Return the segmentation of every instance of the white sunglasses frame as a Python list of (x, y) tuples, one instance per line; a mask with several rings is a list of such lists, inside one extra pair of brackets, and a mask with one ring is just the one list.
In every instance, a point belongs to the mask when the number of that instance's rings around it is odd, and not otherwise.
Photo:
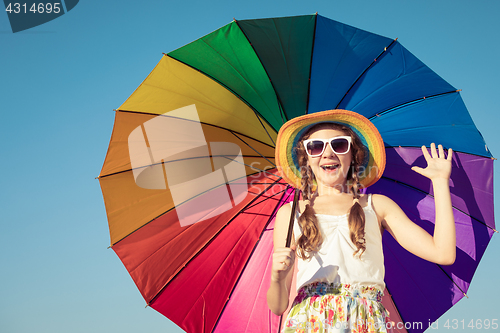
[[(322, 155), (326, 149), (327, 144), (330, 145), (331, 150), (337, 155), (342, 155), (346, 154), (350, 151), (351, 143), (352, 145), (352, 140), (351, 136), (338, 136), (328, 139), (317, 139), (319, 138), (313, 139), (308, 139), (303, 141), (303, 144), (306, 152), (308, 156), (313, 157), (317, 157)], [(337, 153), (333, 148), (331, 145), (331, 141), (335, 139), (346, 139), (348, 142), (348, 148), (346, 152), (342, 153)], [(309, 154), (307, 147), (307, 144), (314, 141), (322, 141), (323, 143), (323, 149), (320, 154), (314, 155)]]

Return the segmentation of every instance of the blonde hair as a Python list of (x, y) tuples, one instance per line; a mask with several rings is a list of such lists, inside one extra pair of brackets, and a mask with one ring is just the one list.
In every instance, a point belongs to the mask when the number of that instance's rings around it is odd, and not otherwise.
[[(322, 244), (323, 240), (313, 206), (318, 193), (313, 191), (315, 177), (308, 163), (308, 157), (302, 142), (309, 138), (312, 133), (320, 129), (325, 128), (339, 130), (352, 137), (351, 148), (352, 164), (347, 175), (347, 185), (355, 199), (359, 199), (361, 186), (359, 182), (359, 172), (367, 153), (367, 149), (356, 134), (352, 129), (344, 125), (336, 123), (319, 123), (310, 128), (299, 141), (295, 149), (300, 167), (301, 177), (301, 190), (303, 199), (309, 201), (298, 220), (299, 225), (302, 231), (302, 234), (297, 241), (297, 255), (304, 260), (312, 258), (312, 252), (317, 252)], [(364, 212), (358, 200), (356, 200), (349, 212), (348, 222), (350, 233), (350, 239), (356, 247), (353, 256), (357, 254), (362, 255), (366, 249), (364, 236), (365, 222), (365, 217)]]

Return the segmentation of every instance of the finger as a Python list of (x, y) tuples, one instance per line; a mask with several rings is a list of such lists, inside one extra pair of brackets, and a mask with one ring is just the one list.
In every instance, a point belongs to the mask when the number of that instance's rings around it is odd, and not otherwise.
[(291, 259), (289, 256), (275, 256), (273, 259), (274, 262), (277, 263), (286, 262), (288, 260), (290, 263)]
[(451, 148), (449, 148), (448, 151), (447, 160), (450, 161), (452, 160), (452, 156), (453, 152)]
[(432, 158), (436, 158), (438, 157), (436, 149), (435, 143), (431, 143), (431, 154)]
[(284, 260), (278, 263), (280, 264), (282, 270), (285, 270), (289, 268), (289, 267), (293, 265), (293, 262), (290, 260)]
[(283, 247), (279, 247), (274, 250), (274, 253), (290, 253), (292, 250), (289, 248)]
[(424, 174), (422, 172), (424, 169), (420, 167), (415, 166), (410, 169), (422, 175)]
[(440, 143), (438, 146), (439, 154), (439, 158), (443, 158), (443, 159), (445, 158), (443, 146)]
[(275, 251), (273, 255), (276, 258), (290, 258), (290, 259), (294, 257), (295, 253), (292, 251), (290, 251), (289, 249), (286, 251)]
[(427, 149), (426, 146), (422, 146), (421, 148), (425, 159), (427, 160), (425, 161), (429, 161), (430, 157), (431, 158)]
[(288, 253), (274, 253), (273, 256), (274, 261), (278, 262), (282, 262), (288, 260), (291, 262), (292, 260), (292, 255)]
[(274, 261), (272, 267), (273, 265), (273, 270), (277, 270), (279, 271), (286, 270), (288, 266), (288, 263), (284, 260), (280, 260), (278, 261)]

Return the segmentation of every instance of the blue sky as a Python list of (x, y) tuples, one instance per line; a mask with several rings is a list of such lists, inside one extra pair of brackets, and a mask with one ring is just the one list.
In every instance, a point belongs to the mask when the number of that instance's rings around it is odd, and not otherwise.
[[(73, 10), (57, 19), (29, 30), (13, 34), (5, 12), (0, 14), (0, 50), (1, 170), (0, 295), (0, 332), (182, 332), (175, 325), (154, 310), (148, 308), (127, 272), (109, 246), (109, 236), (105, 211), (97, 176), (104, 160), (114, 121), (114, 112), (150, 72), (165, 52), (174, 50), (236, 19), (245, 19), (318, 13), (326, 17), (388, 37), (395, 38), (437, 73), (459, 89), (472, 117), (494, 156), (498, 157), (500, 150), (498, 91), (500, 45), (498, 41), (500, 2), (493, 0), (472, 1), (468, 0), (333, 0), (177, 1), (102, 1), (82, 0)], [(500, 296), (498, 255), (500, 251), (499, 235), (495, 234), (472, 282), (467, 299), (463, 299), (439, 320), (437, 329), (429, 332), (461, 332), (465, 330), (444, 327), (446, 320), (456, 319), (460, 328), (464, 319), (466, 329), (471, 320), (499, 319), (497, 301)]]

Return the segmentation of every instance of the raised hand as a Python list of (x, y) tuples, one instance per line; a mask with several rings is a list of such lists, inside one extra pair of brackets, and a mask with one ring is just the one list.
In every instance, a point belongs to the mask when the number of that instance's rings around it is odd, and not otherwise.
[(422, 146), (422, 151), (427, 163), (426, 169), (415, 166), (410, 169), (432, 180), (443, 179), (449, 180), (451, 173), (452, 149), (448, 149), (447, 158), (445, 155), (442, 145), (439, 145), (437, 151), (435, 145), (433, 142), (430, 149), (432, 154), (430, 154), (425, 146)]

